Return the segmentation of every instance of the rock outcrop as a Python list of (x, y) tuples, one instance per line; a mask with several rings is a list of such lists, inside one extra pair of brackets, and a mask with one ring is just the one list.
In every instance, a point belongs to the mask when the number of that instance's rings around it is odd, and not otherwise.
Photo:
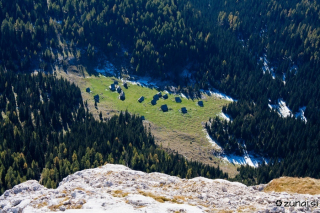
[[(32, 180), (24, 182), (5, 192), (0, 198), (0, 213), (9, 212), (13, 212), (17, 213), (22, 212), (34, 213), (39, 212), (65, 212), (74, 213), (92, 212), (96, 213), (105, 212), (127, 213), (128, 212), (173, 212), (264, 212), (268, 213), (283, 212), (320, 212), (316, 202), (320, 199), (320, 195), (296, 194), (281, 193), (271, 192), (267, 193), (263, 192), (265, 185), (261, 185), (248, 187), (243, 184), (219, 179), (213, 180), (200, 177), (188, 180), (160, 173), (146, 173), (132, 170), (122, 165), (106, 164), (108, 165), (93, 169), (89, 169), (77, 172), (64, 178), (57, 189), (48, 189), (41, 185), (36, 181)], [(290, 201), (291, 207), (283, 207)], [(304, 201), (308, 202), (308, 206), (304, 206)]]

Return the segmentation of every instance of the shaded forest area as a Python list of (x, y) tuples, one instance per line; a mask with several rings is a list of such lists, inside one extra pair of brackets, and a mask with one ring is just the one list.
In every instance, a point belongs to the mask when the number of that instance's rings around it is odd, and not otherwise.
[(161, 172), (185, 178), (200, 176), (211, 178), (228, 178), (227, 174), (223, 173), (219, 168), (210, 167), (201, 163), (189, 161), (177, 154), (168, 154), (160, 147), (156, 147), (153, 136), (144, 127), (140, 118), (125, 112), (113, 117), (106, 122), (96, 121), (83, 104), (80, 89), (76, 86), (63, 79), (57, 79), (52, 76), (17, 74), (1, 69), (0, 74), (0, 129), (0, 186), (1, 193), (19, 183), (31, 179), (36, 179), (49, 188), (55, 188), (60, 181), (68, 175), (80, 170), (97, 167), (109, 163), (122, 164), (138, 170), (149, 172)]

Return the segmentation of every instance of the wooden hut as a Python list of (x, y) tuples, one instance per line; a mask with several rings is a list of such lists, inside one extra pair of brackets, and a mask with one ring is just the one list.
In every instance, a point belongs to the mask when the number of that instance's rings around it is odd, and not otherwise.
[(144, 101), (144, 97), (142, 95), (138, 100), (140, 103)]
[(198, 105), (201, 107), (205, 106), (203, 105), (203, 101), (198, 101)]
[(168, 110), (168, 108), (166, 104), (165, 104), (161, 106), (161, 110), (164, 112), (167, 112)]
[(182, 113), (187, 113), (187, 111), (186, 107), (182, 107), (181, 110)]
[(180, 97), (175, 97), (175, 101), (178, 103), (181, 103), (182, 101)]
[(125, 94), (122, 90), (119, 96), (120, 101), (121, 100), (125, 100)]

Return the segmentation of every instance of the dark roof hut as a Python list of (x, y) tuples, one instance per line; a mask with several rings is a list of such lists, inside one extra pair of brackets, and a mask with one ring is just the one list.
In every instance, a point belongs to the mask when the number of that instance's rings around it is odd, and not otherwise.
[(120, 101), (121, 100), (125, 100), (125, 94), (122, 90), (119, 96)]
[(124, 82), (123, 85), (127, 90), (128, 87), (127, 82)]
[(158, 100), (153, 99), (151, 102), (152, 105), (156, 105), (157, 101)]
[(86, 92), (90, 93), (91, 92), (90, 88), (86, 88)]
[(142, 119), (140, 120), (145, 120), (145, 117), (143, 116), (139, 117)]
[(121, 93), (122, 90), (120, 86), (117, 87), (117, 92), (120, 93)]
[(159, 101), (159, 97), (157, 93), (156, 95), (153, 96), (153, 99), (157, 101), (158, 99)]
[(182, 101), (180, 97), (175, 97), (175, 101), (178, 103), (181, 103)]
[(111, 84), (109, 87), (109, 88), (111, 91), (115, 91), (116, 90), (115, 85), (116, 84)]
[(95, 95), (94, 98), (95, 101), (98, 102), (99, 102), (99, 95)]
[(167, 112), (168, 110), (168, 108), (166, 104), (165, 104), (161, 106), (161, 110), (164, 112)]
[(198, 105), (201, 107), (205, 106), (203, 105), (203, 101), (198, 101)]
[(144, 101), (144, 97), (142, 95), (138, 100), (140, 103)]
[(164, 100), (165, 99), (168, 99), (168, 94), (166, 94), (162, 96)]
[(157, 94), (159, 98), (162, 97), (162, 93), (160, 92), (157, 93)]
[(186, 107), (182, 107), (181, 110), (182, 113), (187, 113), (187, 111)]

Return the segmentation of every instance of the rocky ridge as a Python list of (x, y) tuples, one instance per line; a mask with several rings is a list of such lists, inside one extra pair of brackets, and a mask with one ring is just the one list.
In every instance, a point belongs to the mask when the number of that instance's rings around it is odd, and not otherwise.
[[(72, 213), (93, 212), (97, 213), (104, 212), (162, 212), (264, 212), (268, 213), (283, 212), (320, 212), (320, 207), (310, 206), (318, 203), (310, 203), (313, 201), (317, 202), (320, 198), (320, 195), (278, 193), (274, 192), (268, 193), (263, 192), (265, 185), (261, 185), (250, 187), (240, 183), (217, 179), (213, 180), (201, 177), (194, 178), (189, 180), (160, 173), (148, 173), (132, 170), (122, 165), (107, 164), (101, 167), (77, 172), (64, 178), (57, 189), (47, 189), (34, 180), (27, 181), (18, 185), (7, 191), (0, 197), (0, 213), (19, 212), (33, 213), (42, 212), (65, 212)], [(289, 201), (292, 206), (294, 201), (300, 201), (300, 207), (298, 204), (294, 207), (284, 207), (286, 201)], [(282, 205), (277, 207), (276, 203), (278, 200), (282, 200)], [(303, 201), (308, 201), (309, 207), (303, 206)]]

